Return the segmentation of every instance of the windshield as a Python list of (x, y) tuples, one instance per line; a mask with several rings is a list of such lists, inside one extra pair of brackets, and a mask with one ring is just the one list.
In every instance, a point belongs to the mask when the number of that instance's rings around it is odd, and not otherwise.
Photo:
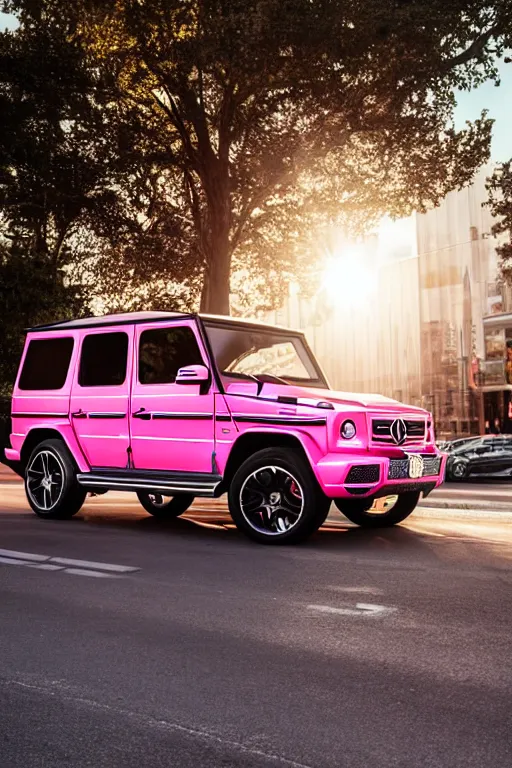
[(215, 325), (205, 321), (205, 327), (219, 371), (224, 376), (232, 378), (256, 378), (261, 382), (291, 383), (324, 388), (328, 386), (314, 358), (301, 337), (290, 333), (241, 326)]

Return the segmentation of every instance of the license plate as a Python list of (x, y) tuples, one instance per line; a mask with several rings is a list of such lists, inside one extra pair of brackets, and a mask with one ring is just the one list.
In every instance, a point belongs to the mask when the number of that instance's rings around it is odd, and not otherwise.
[(409, 455), (409, 468), (408, 466), (409, 474), (410, 479), (417, 479), (423, 477), (424, 465), (424, 461), (421, 456), (413, 455)]

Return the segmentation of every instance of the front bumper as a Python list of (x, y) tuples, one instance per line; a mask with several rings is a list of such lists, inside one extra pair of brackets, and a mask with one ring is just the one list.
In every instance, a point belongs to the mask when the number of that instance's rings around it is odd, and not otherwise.
[[(373, 498), (419, 490), (425, 497), (445, 480), (446, 455), (436, 451), (427, 453), (404, 453), (392, 457), (357, 454), (353, 455), (329, 454), (321, 459), (315, 467), (317, 478), (325, 494), (331, 498)], [(418, 460), (410, 457), (421, 457), (421, 465), (418, 465)], [(421, 475), (418, 476), (418, 466), (421, 466)]]

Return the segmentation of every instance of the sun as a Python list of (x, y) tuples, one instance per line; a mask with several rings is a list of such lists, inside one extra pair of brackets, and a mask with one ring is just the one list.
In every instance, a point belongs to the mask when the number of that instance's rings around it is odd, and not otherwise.
[(377, 294), (377, 267), (372, 268), (368, 263), (368, 253), (363, 246), (354, 246), (341, 248), (327, 257), (321, 284), (322, 291), (330, 301), (340, 307), (352, 309), (364, 306)]

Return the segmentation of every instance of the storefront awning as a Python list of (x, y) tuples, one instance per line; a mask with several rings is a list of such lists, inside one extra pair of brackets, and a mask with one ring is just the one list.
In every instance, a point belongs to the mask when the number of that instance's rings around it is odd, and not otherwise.
[(499, 314), (484, 316), (483, 320), (484, 328), (489, 329), (494, 329), (498, 330), (507, 328), (512, 326), (512, 313), (501, 313)]

